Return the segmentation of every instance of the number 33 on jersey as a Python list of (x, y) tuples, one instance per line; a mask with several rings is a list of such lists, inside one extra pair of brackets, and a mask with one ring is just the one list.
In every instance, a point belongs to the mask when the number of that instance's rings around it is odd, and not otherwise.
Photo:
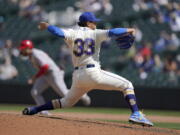
[(79, 57), (83, 55), (83, 54), (88, 55), (93, 55), (95, 51), (95, 41), (94, 40), (90, 38), (85, 38), (87, 39), (83, 40), (79, 38), (77, 38), (74, 42), (74, 47), (73, 52), (75, 56)]

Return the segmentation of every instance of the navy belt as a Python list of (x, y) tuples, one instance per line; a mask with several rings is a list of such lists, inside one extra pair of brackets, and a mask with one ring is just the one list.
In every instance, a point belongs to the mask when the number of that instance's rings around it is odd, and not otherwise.
[[(89, 68), (95, 67), (95, 65), (93, 64), (88, 64), (84, 67)], [(81, 67), (76, 67), (73, 69), (77, 70)]]

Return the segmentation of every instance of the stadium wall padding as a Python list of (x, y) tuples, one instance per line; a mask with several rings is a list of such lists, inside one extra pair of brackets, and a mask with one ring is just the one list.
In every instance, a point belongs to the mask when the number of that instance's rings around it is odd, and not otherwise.
[[(135, 90), (139, 107), (141, 109), (163, 109), (180, 110), (180, 90), (177, 88), (173, 89), (167, 88), (150, 88), (136, 87), (136, 90)], [(0, 84), (0, 103), (11, 104), (34, 104), (34, 102), (30, 94), (30, 92), (31, 86), (26, 85)], [(117, 91), (106, 91), (94, 90), (88, 93), (92, 100), (92, 102), (91, 106), (96, 107), (119, 107), (126, 108), (128, 107), (125, 101), (121, 92)], [(43, 93), (43, 94), (47, 102), (48, 101), (58, 97), (54, 91), (50, 88)], [(80, 102), (76, 105), (82, 105)]]

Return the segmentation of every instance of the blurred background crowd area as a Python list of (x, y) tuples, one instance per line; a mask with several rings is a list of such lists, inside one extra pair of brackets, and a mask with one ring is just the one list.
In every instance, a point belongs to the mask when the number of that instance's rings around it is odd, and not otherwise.
[(60, 66), (64, 67), (66, 74), (65, 79), (70, 85), (71, 81), (71, 76), (73, 69), (71, 62), (70, 52), (64, 42), (64, 41), (46, 32), (42, 32), (37, 29), (38, 22), (42, 21), (46, 21), (51, 24), (66, 28), (67, 27), (74, 27), (80, 14), (85, 11), (90, 11), (95, 13), (103, 21), (98, 24), (98, 28), (107, 29), (117, 27), (133, 27), (137, 29), (135, 40), (135, 44), (128, 50), (120, 50), (113, 40), (106, 41), (102, 43), (101, 60), (102, 68), (118, 74), (132, 81), (136, 86), (155, 87), (176, 87), (180, 86), (180, 7), (180, 0), (96, 0), (17, 0), (0, 0), (0, 83), (13, 83), (26, 84), (26, 81), (35, 71), (27, 59), (20, 57), (17, 47), (22, 39), (29, 39), (33, 41), (36, 48), (40, 48), (49, 54), (56, 62)]

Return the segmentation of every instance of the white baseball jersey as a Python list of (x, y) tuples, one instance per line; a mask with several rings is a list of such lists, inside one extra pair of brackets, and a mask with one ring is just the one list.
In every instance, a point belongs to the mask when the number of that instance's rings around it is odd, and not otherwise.
[(49, 70), (54, 71), (60, 70), (59, 69), (58, 67), (51, 58), (44, 52), (38, 49), (34, 49), (36, 48), (32, 49), (32, 55), (30, 56), (30, 60), (34, 67), (38, 69), (40, 67), (46, 64), (50, 65), (49, 66)]
[(86, 27), (78, 27), (78, 29), (63, 29), (65, 36), (65, 40), (69, 47), (71, 51), (72, 55), (72, 59), (74, 67), (79, 66), (83, 66), (88, 64), (92, 64), (99, 65), (99, 54), (101, 46), (100, 46), (102, 42), (103, 41), (108, 39), (108, 30), (99, 30), (101, 29), (92, 30)]

